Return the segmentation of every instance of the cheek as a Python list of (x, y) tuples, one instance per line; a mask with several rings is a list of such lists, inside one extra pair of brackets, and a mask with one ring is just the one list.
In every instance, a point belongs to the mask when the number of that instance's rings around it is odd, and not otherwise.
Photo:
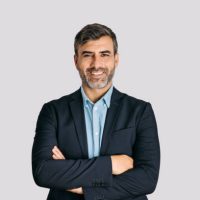
[(105, 64), (106, 62), (108, 66), (113, 66), (115, 64), (115, 60), (112, 56), (112, 58), (105, 58), (104, 62), (105, 60)]
[(85, 71), (85, 69), (89, 67), (91, 63), (89, 60), (82, 60), (78, 62), (78, 64), (79, 68)]
[(88, 75), (87, 71), (88, 67), (84, 66), (80, 66), (78, 70), (81, 75), (87, 76)]
[(109, 71), (113, 70), (113, 67), (114, 69), (116, 64), (114, 60), (110, 60), (112, 61), (107, 62), (107, 66), (109, 69)]

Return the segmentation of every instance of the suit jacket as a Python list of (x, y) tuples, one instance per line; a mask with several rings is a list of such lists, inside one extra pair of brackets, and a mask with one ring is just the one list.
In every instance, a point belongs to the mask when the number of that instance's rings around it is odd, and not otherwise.
[[(100, 199), (121, 200), (147, 200), (146, 195), (152, 193), (155, 189), (158, 180), (160, 161), (160, 150), (155, 116), (150, 103), (127, 95), (120, 92), (114, 87), (111, 99), (111, 104), (107, 112), (104, 128), (102, 142), (100, 152), (100, 156), (90, 159), (88, 158), (87, 139), (82, 98), (80, 88), (73, 93), (44, 104), (40, 112), (37, 122), (32, 152), (32, 164), (33, 176), (36, 184), (42, 187), (50, 188), (48, 200), (96, 200)], [(133, 157), (135, 166), (131, 169), (119, 175), (112, 175), (112, 164), (110, 155), (123, 154)], [(52, 149), (56, 144), (66, 158), (65, 160), (52, 160)], [(72, 193), (65, 190), (67, 189), (78, 188), (82, 186), (84, 193), (83, 195)]]

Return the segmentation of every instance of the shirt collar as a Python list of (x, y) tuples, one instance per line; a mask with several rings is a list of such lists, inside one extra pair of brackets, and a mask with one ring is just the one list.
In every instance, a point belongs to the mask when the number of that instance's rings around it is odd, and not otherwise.
[[(104, 102), (109, 109), (110, 105), (111, 97), (113, 90), (113, 84), (109, 89), (104, 95), (105, 96), (100, 97), (102, 98), (98, 100), (95, 104), (99, 102), (101, 101), (105, 101)], [(81, 91), (83, 99), (84, 106), (86, 106), (88, 103), (89, 101), (93, 106), (94, 104), (90, 99), (89, 99), (84, 91), (83, 87), (81, 85)]]

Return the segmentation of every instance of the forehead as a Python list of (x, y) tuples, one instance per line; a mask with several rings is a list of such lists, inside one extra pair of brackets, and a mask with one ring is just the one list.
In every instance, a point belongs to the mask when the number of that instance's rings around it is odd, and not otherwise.
[(93, 52), (97, 51), (101, 51), (108, 50), (111, 52), (115, 51), (114, 50), (112, 38), (108, 36), (102, 36), (102, 37), (96, 40), (91, 40), (80, 46), (78, 50), (79, 52), (86, 51), (86, 50), (89, 51)]

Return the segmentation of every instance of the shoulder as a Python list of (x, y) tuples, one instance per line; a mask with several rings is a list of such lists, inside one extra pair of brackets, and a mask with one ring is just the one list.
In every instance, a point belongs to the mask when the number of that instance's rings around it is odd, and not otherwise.
[(139, 98), (128, 94), (120, 91), (115, 88), (114, 89), (114, 95), (120, 96), (121, 97), (120, 100), (121, 102), (126, 104), (130, 106), (144, 106), (148, 104), (149, 104), (149, 102), (143, 99), (141, 99)]
[(115, 95), (122, 97), (120, 98), (119, 99), (119, 104), (122, 108), (128, 112), (133, 113), (141, 113), (138, 115), (140, 115), (146, 111), (148, 112), (150, 111), (151, 113), (152, 109), (152, 106), (150, 102), (143, 99), (141, 99), (137, 97), (118, 91), (115, 87)]
[(72, 100), (77, 99), (81, 100), (81, 96), (80, 87), (78, 90), (74, 91), (74, 92), (63, 96), (57, 99), (54, 99), (47, 102), (43, 104), (43, 107), (47, 107), (49, 109), (54, 109), (58, 110), (62, 109), (66, 109), (66, 108)]

